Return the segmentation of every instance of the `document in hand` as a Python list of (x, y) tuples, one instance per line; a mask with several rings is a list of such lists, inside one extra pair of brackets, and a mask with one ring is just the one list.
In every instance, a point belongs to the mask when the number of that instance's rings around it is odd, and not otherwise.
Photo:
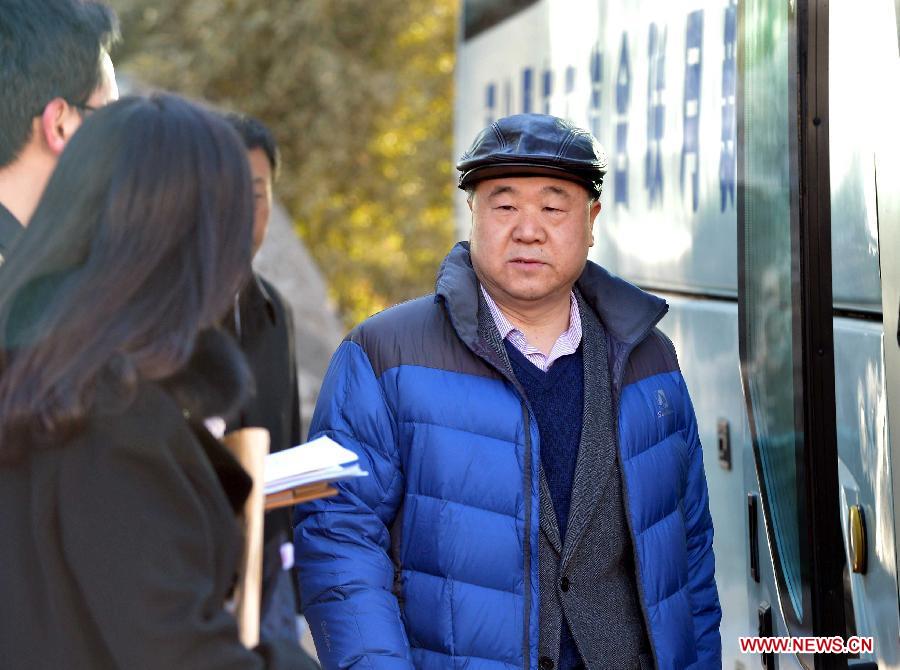
[(265, 464), (265, 483), (266, 509), (269, 510), (332, 495), (337, 491), (328, 485), (335, 481), (368, 475), (357, 464), (358, 456), (325, 435), (307, 443), (268, 455)]

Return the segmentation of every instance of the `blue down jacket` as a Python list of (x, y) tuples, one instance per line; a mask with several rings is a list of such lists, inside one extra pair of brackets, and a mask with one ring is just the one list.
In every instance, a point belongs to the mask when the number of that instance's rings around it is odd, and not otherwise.
[[(295, 541), (304, 608), (324, 668), (537, 668), (538, 633), (539, 433), (527, 405), (492, 361), (478, 326), (478, 287), (465, 242), (453, 248), (439, 271), (435, 295), (404, 303), (372, 317), (351, 332), (334, 355), (322, 387), (309, 435), (327, 435), (359, 454), (360, 464), (371, 476), (339, 484), (339, 495), (297, 507)], [(619, 450), (626, 510), (634, 545), (638, 590), (654, 656), (660, 668), (720, 668), (721, 646), (718, 629), (721, 615), (714, 578), (713, 535), (701, 449), (693, 409), (670, 342), (654, 327), (669, 306), (589, 262), (577, 285), (587, 304), (595, 309), (608, 331), (614, 402), (618, 405)]]

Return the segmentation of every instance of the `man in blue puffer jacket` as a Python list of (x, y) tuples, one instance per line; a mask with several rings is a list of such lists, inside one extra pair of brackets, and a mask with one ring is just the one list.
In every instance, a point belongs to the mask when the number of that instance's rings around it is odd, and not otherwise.
[(333, 357), (312, 422), (311, 436), (327, 435), (357, 452), (370, 476), (339, 485), (339, 496), (298, 507), (295, 540), (305, 609), (323, 668), (525, 668), (529, 670), (707, 668), (721, 667), (720, 610), (714, 576), (713, 533), (696, 418), (670, 341), (655, 327), (668, 305), (587, 261), (607, 158), (593, 136), (555, 117), (531, 114), (502, 118), (481, 133), (458, 165), (472, 214), (471, 244), (457, 244), (441, 266), (434, 295), (404, 303), (370, 318), (350, 333)]

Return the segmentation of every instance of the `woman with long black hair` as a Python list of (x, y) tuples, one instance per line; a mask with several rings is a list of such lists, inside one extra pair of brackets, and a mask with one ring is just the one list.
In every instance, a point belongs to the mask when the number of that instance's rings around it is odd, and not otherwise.
[(273, 646), (250, 651), (239, 643), (236, 622), (223, 606), (233, 585), (241, 545), (235, 516), (249, 490), (249, 478), (203, 426), (204, 418), (226, 415), (241, 402), (249, 373), (238, 349), (226, 336), (214, 330), (250, 269), (253, 198), (243, 144), (223, 120), (174, 95), (125, 99), (90, 114), (65, 151), (28, 226), (0, 269), (0, 663), (5, 668), (235, 668), (300, 666), (293, 652)]

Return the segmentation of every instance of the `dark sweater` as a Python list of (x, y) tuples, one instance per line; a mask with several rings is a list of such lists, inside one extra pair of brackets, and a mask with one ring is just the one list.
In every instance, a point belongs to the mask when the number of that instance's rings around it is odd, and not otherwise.
[(565, 537), (571, 495), (582, 428), (583, 408), (583, 363), (581, 346), (574, 354), (557, 359), (546, 373), (533, 364), (507, 340), (505, 344), (514, 373), (525, 391), (539, 428), (541, 461), (550, 491), (561, 537)]
[[(573, 483), (582, 430), (584, 395), (582, 346), (573, 354), (558, 358), (546, 373), (533, 364), (508, 341), (504, 342), (514, 374), (524, 389), (539, 428), (541, 461), (550, 492), (561, 538), (565, 538)], [(564, 622), (561, 633), (559, 670), (571, 670), (584, 666), (568, 624)]]

